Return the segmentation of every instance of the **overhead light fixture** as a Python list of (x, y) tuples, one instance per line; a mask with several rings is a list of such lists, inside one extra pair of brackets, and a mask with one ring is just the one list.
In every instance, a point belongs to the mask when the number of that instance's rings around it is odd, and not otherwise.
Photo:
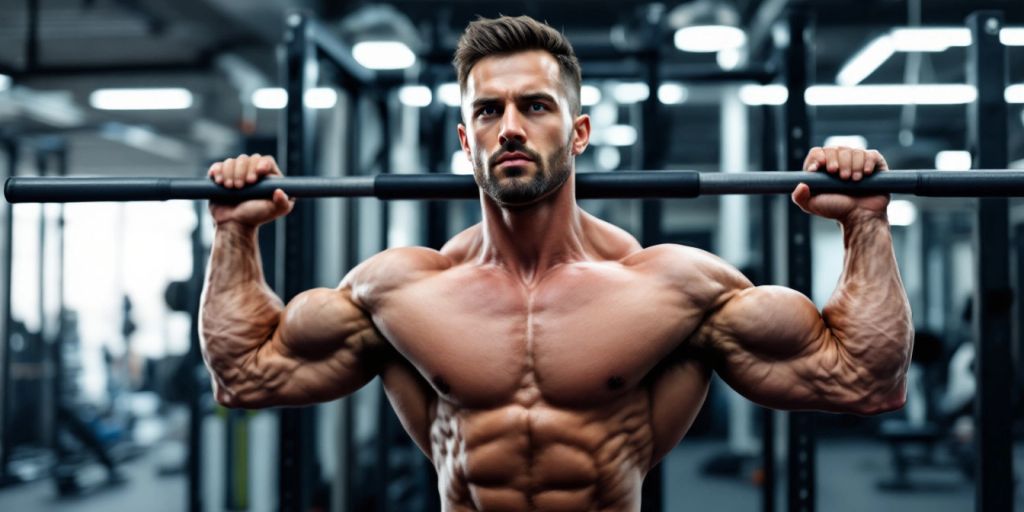
[(908, 85), (896, 84), (890, 85), (830, 86), (826, 85), (812, 86), (806, 90), (805, 99), (808, 105), (821, 106), (897, 105), (951, 105), (972, 103), (977, 97), (977, 89), (971, 85), (959, 84), (938, 84)]
[(720, 68), (727, 71), (732, 70), (738, 67), (742, 57), (741, 51), (735, 47), (730, 49), (724, 49), (717, 52), (716, 57), (716, 61)]
[[(252, 94), (250, 98), (252, 105), (259, 109), (282, 109), (288, 105), (288, 95), (285, 89), (277, 87), (257, 88)], [(333, 108), (337, 102), (337, 93), (334, 89), (326, 87), (318, 87), (306, 91), (304, 98), (304, 105), (309, 108), (316, 109), (326, 109)]]
[(466, 174), (470, 175), (473, 174), (473, 166), (463, 150), (457, 150), (452, 154), (451, 161), (451, 172), (455, 174)]
[(287, 106), (288, 100), (288, 95), (284, 88), (277, 87), (257, 88), (251, 95), (251, 102), (257, 109), (281, 109)]
[(896, 51), (905, 52), (943, 52), (952, 47), (969, 47), (973, 39), (969, 29), (960, 27), (906, 27), (893, 29), (890, 33)]
[(95, 90), (90, 94), (89, 101), (92, 107), (99, 110), (176, 110), (187, 109), (192, 106), (193, 100), (191, 92), (183, 88), (113, 88)]
[(459, 107), (461, 104), (461, 92), (459, 84), (454, 82), (448, 82), (438, 86), (437, 97), (446, 105), (452, 107)]
[(1004, 92), (1004, 97), (1006, 102), (1012, 104), (1019, 104), (1024, 103), (1024, 84), (1015, 84), (1007, 87)]
[(585, 84), (581, 86), (580, 93), (580, 101), (582, 106), (593, 106), (601, 102), (602, 97), (601, 90), (593, 85)]
[[(893, 29), (888, 33), (875, 39), (848, 61), (837, 75), (836, 82), (841, 85), (856, 85), (865, 79), (892, 56), (894, 52), (943, 52), (952, 47), (966, 47), (971, 45), (973, 38), (969, 29), (960, 27), (902, 27)], [(1002, 44), (1008, 46), (1024, 46), (1024, 28), (1016, 27), (1008, 27), (1001, 30), (999, 36)]]
[(595, 160), (598, 168), (605, 171), (611, 171), (617, 168), (621, 162), (621, 156), (619, 148), (608, 146), (598, 147), (596, 153)]
[(963, 171), (970, 170), (972, 166), (972, 157), (971, 152), (959, 150), (946, 150), (937, 153), (935, 159), (935, 169), (942, 171)]
[(399, 88), (398, 96), (401, 103), (407, 106), (414, 107), (426, 107), (432, 102), (432, 93), (429, 87), (418, 85), (406, 85)]
[(388, 70), (405, 69), (414, 65), (416, 61), (416, 56), (408, 46), (398, 41), (364, 41), (353, 45), (352, 54), (356, 61), (365, 68), (377, 70)]
[(869, 76), (892, 56), (895, 51), (895, 47), (892, 37), (884, 35), (875, 39), (843, 65), (836, 77), (836, 81), (839, 85), (850, 86), (858, 84)]
[(1016, 27), (1009, 27), (1001, 29), (1000, 33), (1000, 40), (1003, 45), (1008, 46), (1024, 46), (1024, 28)]
[(337, 102), (337, 93), (333, 88), (323, 87), (318, 87), (306, 91), (304, 97), (304, 104), (307, 108), (316, 109), (329, 109), (334, 107)]
[(660, 103), (667, 105), (677, 105), (685, 102), (688, 97), (688, 90), (680, 84), (676, 83), (664, 83), (659, 86), (657, 96)]
[(0, 74), (0, 91), (6, 90), (10, 88), (12, 81), (11, 77), (7, 75)]
[(887, 207), (887, 215), (889, 219), (889, 223), (894, 226), (909, 226), (915, 222), (917, 215), (917, 210), (916, 206), (913, 202), (906, 200), (892, 200)]
[(610, 126), (602, 129), (599, 139), (599, 144), (618, 147), (631, 146), (636, 143), (638, 137), (636, 128), (632, 126), (619, 124)]
[(860, 149), (867, 149), (867, 142), (865, 137), (858, 135), (837, 135), (835, 136), (831, 136), (825, 139), (824, 146), (829, 147), (844, 147)]
[(715, 52), (742, 47), (746, 42), (746, 35), (743, 30), (733, 26), (725, 25), (699, 25), (680, 28), (674, 33), (674, 43), (677, 49), (688, 52), (699, 53), (706, 53)]
[(739, 97), (744, 104), (751, 106), (776, 105), (784, 105), (788, 99), (788, 89), (784, 86), (777, 84), (760, 85), (752, 84), (747, 84), (740, 87), (739, 92)]
[(621, 104), (631, 104), (641, 102), (647, 100), (650, 94), (649, 87), (645, 82), (623, 82), (615, 85), (612, 90), (612, 94), (615, 101)]

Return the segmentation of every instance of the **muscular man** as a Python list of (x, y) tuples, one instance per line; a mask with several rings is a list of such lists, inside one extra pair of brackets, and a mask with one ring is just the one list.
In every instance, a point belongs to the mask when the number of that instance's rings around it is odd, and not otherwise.
[[(406, 430), (436, 467), (444, 511), (590, 510), (637, 511), (643, 477), (684, 435), (705, 399), (712, 369), (743, 395), (767, 407), (873, 414), (901, 407), (912, 334), (910, 313), (896, 265), (886, 213), (887, 197), (812, 196), (804, 184), (795, 189), (792, 199), (806, 211), (840, 222), (847, 255), (839, 286), (822, 313), (802, 294), (779, 286), (754, 287), (742, 274), (711, 254), (674, 244), (644, 248), (629, 234), (582, 211), (575, 202), (574, 159), (588, 147), (590, 119), (580, 113), (580, 69), (570, 45), (560, 33), (527, 17), (471, 22), (454, 57), (463, 97), (459, 136), (480, 188), (482, 222), (453, 237), (441, 250), (397, 247), (376, 255), (352, 270), (337, 288), (305, 291), (285, 306), (264, 282), (256, 240), (256, 226), (290, 212), (291, 202), (280, 189), (271, 200), (210, 205), (217, 228), (202, 304), (203, 351), (212, 373), (217, 401), (227, 406), (252, 408), (328, 401), (350, 394), (378, 375)], [(876, 151), (816, 147), (806, 159), (807, 171), (824, 170), (854, 181), (887, 167)], [(281, 173), (272, 159), (254, 154), (212, 165), (210, 177), (227, 188), (238, 188)]]

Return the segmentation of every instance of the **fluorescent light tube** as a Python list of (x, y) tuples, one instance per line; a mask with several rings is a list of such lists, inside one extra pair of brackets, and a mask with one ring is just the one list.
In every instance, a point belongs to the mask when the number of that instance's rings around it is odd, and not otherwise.
[(953, 47), (965, 47), (970, 45), (972, 41), (972, 36), (969, 29), (958, 27), (911, 27), (893, 29), (890, 34), (896, 51), (907, 52), (941, 52)]
[(680, 28), (674, 33), (674, 43), (677, 49), (688, 52), (703, 53), (717, 52), (723, 50), (739, 48), (746, 43), (746, 35), (740, 28), (724, 25), (700, 25)]
[(360, 65), (369, 69), (382, 70), (407, 69), (416, 63), (416, 56), (404, 43), (396, 41), (365, 41), (356, 44), (352, 49), (353, 56)]
[(739, 94), (740, 99), (744, 104), (752, 106), (773, 105), (784, 105), (788, 99), (788, 89), (784, 86), (777, 84), (759, 85), (751, 84), (747, 84), (740, 87)]
[(963, 171), (970, 170), (972, 165), (972, 157), (970, 152), (966, 151), (958, 151), (946, 150), (937, 153), (935, 159), (935, 169), (943, 171)]
[(461, 104), (461, 92), (459, 84), (454, 82), (450, 82), (439, 85), (438, 89), (437, 96), (445, 105), (452, 107), (459, 107)]
[(688, 90), (680, 84), (674, 83), (664, 83), (659, 86), (657, 96), (660, 103), (668, 105), (677, 105), (685, 102), (688, 96)]
[(580, 101), (582, 106), (593, 106), (601, 102), (602, 96), (601, 91), (598, 87), (591, 85), (582, 85), (580, 92)]
[(909, 85), (896, 84), (890, 85), (834, 86), (821, 85), (809, 87), (804, 95), (807, 104), (815, 106), (866, 105), (950, 105), (971, 103), (977, 99), (977, 91), (975, 87), (963, 84), (943, 84)]
[(99, 89), (92, 92), (89, 99), (90, 104), (93, 108), (101, 110), (174, 110), (187, 109), (192, 106), (193, 98), (191, 92), (183, 88), (118, 88), (116, 89)]
[(613, 88), (612, 93), (615, 100), (621, 104), (629, 104), (641, 102), (647, 100), (650, 93), (648, 84), (641, 82), (624, 82), (616, 84)]
[(875, 39), (843, 65), (836, 77), (836, 82), (841, 85), (850, 86), (858, 84), (869, 76), (892, 56), (895, 51), (895, 46), (892, 38), (886, 34)]
[(829, 147), (845, 147), (861, 149), (867, 149), (867, 142), (865, 137), (858, 135), (838, 135), (828, 137), (824, 142), (824, 146)]
[(400, 88), (398, 94), (400, 102), (406, 106), (415, 107), (426, 107), (432, 102), (432, 93), (429, 87), (418, 85), (407, 85)]

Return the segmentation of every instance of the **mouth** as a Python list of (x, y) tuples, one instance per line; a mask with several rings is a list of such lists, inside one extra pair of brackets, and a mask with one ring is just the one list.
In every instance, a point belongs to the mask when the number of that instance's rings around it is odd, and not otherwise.
[(523, 166), (529, 163), (533, 163), (533, 159), (523, 153), (517, 152), (513, 152), (501, 156), (497, 161), (497, 166), (501, 167), (502, 166)]

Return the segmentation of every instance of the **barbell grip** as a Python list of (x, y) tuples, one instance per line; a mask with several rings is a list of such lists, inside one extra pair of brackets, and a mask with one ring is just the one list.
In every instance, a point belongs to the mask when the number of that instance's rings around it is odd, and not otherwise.
[[(790, 193), (800, 182), (809, 184), (813, 193), (841, 193), (851, 195), (894, 193), (939, 197), (1024, 196), (1024, 172), (1005, 170), (979, 170), (962, 172), (924, 171), (890, 171), (874, 175), (859, 182), (843, 181), (826, 173), (768, 172), (733, 173), (701, 173), (694, 171), (627, 171), (577, 174), (577, 197), (584, 198), (690, 198), (702, 195)], [(5, 196), (8, 202), (163, 201), (173, 199), (205, 199), (228, 202), (271, 197), (275, 188), (282, 188), (290, 197), (376, 197), (380, 199), (474, 199), (480, 195), (472, 176), (444, 174), (383, 174), (374, 176), (334, 177), (288, 177), (267, 179), (241, 189), (227, 189), (205, 178), (88, 178), (12, 177), (5, 181)]]

